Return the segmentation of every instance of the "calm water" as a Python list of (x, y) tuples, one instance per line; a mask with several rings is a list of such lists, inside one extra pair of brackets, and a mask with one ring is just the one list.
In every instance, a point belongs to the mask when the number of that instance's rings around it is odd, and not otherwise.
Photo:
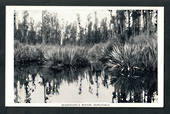
[(62, 71), (53, 70), (43, 66), (31, 65), (26, 66), (15, 66), (15, 80), (14, 84), (15, 90), (15, 96), (14, 101), (17, 103), (44, 103), (79, 102), (106, 102), (110, 103), (129, 102), (157, 102), (157, 76), (153, 73), (150, 74), (146, 73), (141, 76), (128, 76), (130, 75), (125, 76), (121, 74), (117, 73), (110, 73), (104, 70), (98, 71), (91, 70), (90, 68), (79, 69), (79, 70), (70, 69), (60, 70)]

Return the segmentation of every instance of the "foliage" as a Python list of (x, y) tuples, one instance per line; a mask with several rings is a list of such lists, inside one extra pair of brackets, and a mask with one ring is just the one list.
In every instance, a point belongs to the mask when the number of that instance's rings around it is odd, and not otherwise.
[(43, 53), (41, 49), (41, 46), (37, 45), (36, 46), (24, 45), (16, 41), (15, 40), (14, 48), (15, 46), (14, 51), (14, 59), (17, 64), (17, 62), (19, 63), (23, 63), (23, 64), (27, 62), (29, 63), (30, 62), (34, 62), (41, 63), (45, 61), (45, 59)]
[(147, 71), (157, 71), (157, 46), (156, 39), (148, 39), (144, 38), (146, 39), (140, 40), (140, 42), (127, 42), (123, 45), (119, 44), (121, 43), (116, 43), (112, 45), (112, 49), (106, 58), (108, 58), (108, 60), (105, 66), (111, 70), (112, 70), (116, 69), (124, 73), (131, 73), (128, 75), (133, 75), (134, 72), (138, 70)]
[(53, 65), (55, 66), (56, 65), (62, 65), (74, 67), (80, 67), (87, 66), (89, 62), (87, 59), (87, 52), (86, 48), (77, 46), (76, 47), (74, 46), (69, 45), (71, 46), (66, 45), (68, 46), (60, 47), (60, 46), (54, 50), (50, 54), (48, 59), (51, 61), (53, 61)]
[(20, 43), (17, 41), (15, 41), (15, 51), (14, 56), (16, 64), (17, 63), (24, 63), (35, 62), (42, 63), (46, 62), (49, 67), (52, 66), (53, 68), (56, 67), (66, 66), (77, 67), (81, 67), (88, 66), (89, 64), (89, 62), (87, 58), (87, 50), (85, 47), (66, 45), (68, 46), (63, 46), (55, 45), (57, 46), (45, 45), (24, 45)]
[[(86, 63), (96, 64), (97, 66), (101, 66), (104, 62), (105, 67), (118, 68), (126, 70), (130, 69), (139, 68), (143, 70), (147, 70), (148, 69), (154, 71), (156, 70), (157, 58), (157, 48), (156, 37), (155, 35), (156, 31), (151, 32), (151, 28), (154, 26), (154, 22), (150, 21), (154, 18), (154, 10), (117, 10), (115, 16), (112, 15), (112, 10), (109, 10), (111, 18), (110, 22), (108, 24), (107, 18), (103, 18), (100, 24), (97, 17), (97, 12), (94, 12), (94, 23), (90, 14), (88, 15), (87, 20), (87, 26), (83, 26), (79, 14), (77, 16), (77, 22), (64, 24), (59, 22), (57, 14), (46, 11), (42, 11), (42, 23), (40, 22), (38, 26), (34, 25), (34, 20), (28, 22), (29, 15), (28, 11), (24, 11), (23, 16), (23, 22), (19, 23), (17, 29), (15, 25), (15, 30), (14, 34), (16, 42), (15, 43), (15, 62), (20, 61), (40, 61), (44, 62), (45, 60), (49, 61), (53, 61), (53, 65), (61, 65), (80, 66)], [(140, 23), (142, 16), (144, 23)], [(14, 17), (18, 14), (15, 12)], [(13, 19), (16, 21), (16, 18)], [(16, 22), (13, 23), (16, 25)]]

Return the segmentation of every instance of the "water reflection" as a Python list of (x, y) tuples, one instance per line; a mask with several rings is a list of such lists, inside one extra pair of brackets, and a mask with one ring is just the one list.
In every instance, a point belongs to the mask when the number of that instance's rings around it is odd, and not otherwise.
[(139, 76), (137, 75), (131, 76), (127, 74), (121, 74), (117, 72), (110, 72), (103, 70), (99, 71), (94, 71), (89, 68), (79, 69), (78, 70), (72, 69), (68, 69), (59, 71), (48, 68), (44, 66), (30, 65), (26, 66), (15, 66), (15, 81), (14, 85), (15, 89), (15, 97), (14, 101), (17, 103), (48, 103), (71, 102), (111, 102), (115, 103), (130, 102), (157, 102), (157, 77), (156, 73), (145, 73), (145, 75)]

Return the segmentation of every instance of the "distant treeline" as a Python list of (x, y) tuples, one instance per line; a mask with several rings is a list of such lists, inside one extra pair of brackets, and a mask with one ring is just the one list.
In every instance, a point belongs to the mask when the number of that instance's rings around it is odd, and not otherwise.
[(23, 14), (23, 21), (19, 23), (16, 22), (17, 12), (14, 13), (14, 38), (22, 43), (31, 44), (43, 43), (44, 44), (53, 44), (64, 45), (68, 44), (81, 45), (91, 45), (96, 44), (102, 42), (106, 42), (111, 39), (116, 38), (121, 42), (123, 43), (131, 38), (144, 33), (148, 37), (153, 34), (157, 32), (157, 18), (158, 12), (155, 10), (118, 10), (116, 11), (116, 15), (113, 15), (112, 10), (107, 10), (110, 14), (111, 20), (109, 20), (109, 24), (107, 18), (103, 18), (101, 22), (99, 23), (96, 12), (94, 12), (95, 16), (95, 20), (93, 23), (91, 15), (87, 15), (87, 26), (82, 26), (82, 25), (79, 13), (77, 16), (77, 21), (74, 23), (69, 23), (63, 26), (59, 21), (57, 14), (51, 13), (47, 11), (42, 11), (42, 22), (41, 22), (37, 25), (34, 24), (34, 20), (32, 19), (28, 22), (29, 15), (28, 11), (24, 11)]

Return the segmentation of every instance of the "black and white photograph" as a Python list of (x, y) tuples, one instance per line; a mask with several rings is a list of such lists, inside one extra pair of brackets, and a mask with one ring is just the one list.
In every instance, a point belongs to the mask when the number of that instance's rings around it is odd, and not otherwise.
[(80, 6), (6, 6), (6, 45), (9, 47), (6, 47), (6, 106), (52, 106), (99, 107), (163, 107), (163, 81), (164, 77), (163, 72), (163, 43), (164, 39), (163, 34), (163, 7), (124, 7)]

